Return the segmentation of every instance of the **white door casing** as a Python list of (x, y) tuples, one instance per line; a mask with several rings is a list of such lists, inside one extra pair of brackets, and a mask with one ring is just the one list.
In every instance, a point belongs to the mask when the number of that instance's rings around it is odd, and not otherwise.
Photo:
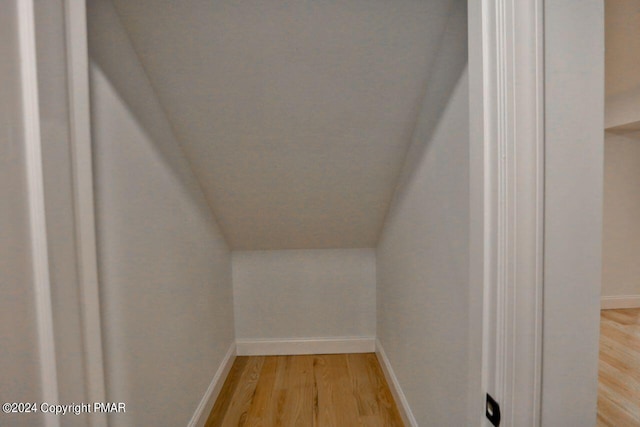
[[(84, 1), (64, 0), (65, 11), (66, 53), (69, 109), (71, 113), (69, 126), (71, 138), (73, 174), (74, 208), (76, 228), (77, 261), (81, 303), (84, 355), (83, 365), (86, 379), (84, 401), (75, 403), (105, 402), (96, 259), (89, 109), (88, 63), (85, 6)], [(30, 234), (34, 290), (36, 310), (42, 403), (55, 404), (67, 404), (72, 402), (60, 402), (59, 381), (56, 360), (56, 345), (54, 331), (54, 313), (60, 309), (52, 304), (47, 222), (45, 213), (47, 208), (44, 190), (43, 158), (40, 109), (38, 90), (38, 68), (36, 44), (36, 26), (33, 0), (20, 0), (16, 2), (20, 57), (20, 70), (22, 102), (22, 116), (28, 188)], [(107, 426), (105, 414), (93, 413), (89, 418), (92, 427)], [(55, 427), (61, 424), (60, 415), (42, 414), (46, 427)]]
[[(35, 17), (33, 0), (16, 0), (20, 60), (20, 90), (22, 97), (22, 107), (21, 111), (26, 162), (32, 269), (36, 314), (38, 347), (40, 370), (41, 393), (43, 401), (49, 403), (58, 403), (58, 378), (56, 366), (56, 354), (53, 324), (53, 311), (51, 297), (50, 269), (47, 242), (47, 227), (46, 223), (43, 173), (42, 142), (40, 131), (40, 121), (35, 32)], [(58, 415), (43, 414), (45, 427), (58, 427), (60, 423)]]
[[(484, 415), (484, 393), (489, 393), (501, 406), (501, 426), (540, 426), (540, 413), (542, 368), (543, 214), (544, 187), (543, 18), (542, 0), (523, 2), (515, 0), (485, 1), (469, 3), (470, 101), (471, 133), (471, 183), (470, 344), (471, 348), (469, 402), (470, 425), (491, 425)], [(480, 379), (473, 373), (479, 370), (483, 373)]]
[[(93, 182), (93, 170), (91, 138), (88, 48), (86, 6), (85, 1), (64, 0), (65, 18), (65, 32), (69, 117), (70, 142), (72, 157), (73, 188), (77, 258), (83, 339), (86, 399), (91, 402), (102, 402), (106, 401), (99, 298)], [(106, 427), (108, 417), (103, 413), (93, 413), (89, 419), (91, 427)]]

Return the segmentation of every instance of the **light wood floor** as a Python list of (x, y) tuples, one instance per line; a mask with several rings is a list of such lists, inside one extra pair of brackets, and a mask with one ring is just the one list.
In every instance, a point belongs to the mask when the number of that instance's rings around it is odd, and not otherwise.
[(339, 427), (362, 426), (376, 426), (383, 427), (404, 426), (375, 354), (374, 353), (357, 354), (237, 357), (215, 405), (206, 423), (206, 427), (223, 426), (282, 426), (291, 427), (332, 426)]
[(613, 310), (601, 310), (601, 327), (598, 394), (598, 426), (615, 427), (640, 427), (640, 309), (617, 309)]

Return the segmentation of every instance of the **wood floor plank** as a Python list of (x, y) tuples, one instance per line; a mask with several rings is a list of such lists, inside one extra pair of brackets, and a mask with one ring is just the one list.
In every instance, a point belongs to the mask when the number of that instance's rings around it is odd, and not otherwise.
[(616, 309), (614, 310), (602, 310), (601, 315), (600, 355), (599, 366), (598, 402), (598, 417), (597, 426), (602, 427), (640, 427), (640, 309)]
[(615, 309), (611, 310), (602, 310), (602, 318), (610, 320), (618, 324), (625, 325), (629, 325), (638, 324), (638, 309)]
[[(275, 392), (277, 386), (276, 381), (278, 369), (278, 364), (283, 362), (281, 358), (277, 356), (266, 356), (264, 362), (252, 404), (249, 410), (246, 426), (265, 427), (274, 426), (276, 422), (275, 417), (275, 412), (272, 407), (272, 402), (276, 402), (275, 408), (284, 403), (283, 399)], [(279, 397), (282, 402), (278, 403)]]
[(266, 427), (318, 427), (379, 427), (404, 426), (375, 354), (349, 354), (251, 357), (237, 358), (205, 427), (223, 426)]
[(335, 370), (335, 364), (328, 359), (340, 356), (334, 355), (317, 355), (314, 359), (314, 380), (316, 387), (316, 398), (314, 416), (314, 425), (318, 426), (337, 427), (338, 425), (335, 415), (335, 411), (331, 410), (335, 396), (341, 393), (345, 394), (345, 390), (341, 390), (341, 384), (335, 380), (335, 376), (331, 370)]
[(314, 416), (315, 396), (313, 365), (313, 356), (307, 355), (302, 355), (298, 356), (286, 356), (289, 360), (286, 366), (285, 375), (286, 387), (284, 404), (279, 412), (281, 423), (276, 425), (296, 427), (308, 427), (313, 425)]
[(221, 424), (223, 426), (244, 426), (250, 409), (260, 376), (260, 372), (264, 361), (264, 357), (249, 357), (233, 394), (230, 405), (228, 407)]
[(396, 422), (401, 419), (399, 412), (385, 378), (384, 373), (374, 353), (364, 355), (370, 383), (375, 391), (375, 395), (378, 411), (378, 415), (382, 422), (382, 426), (402, 426)]
[(222, 421), (227, 411), (236, 388), (240, 382), (240, 377), (250, 357), (237, 356), (235, 360), (224, 384), (211, 412), (205, 424), (205, 427), (218, 427), (222, 425)]
[(358, 354), (354, 355), (347, 355), (347, 363), (354, 392), (354, 396), (356, 400), (358, 413), (361, 418), (366, 419), (372, 415), (378, 414), (378, 410), (376, 398), (376, 392), (372, 386), (369, 376), (369, 372), (361, 355)]
[(342, 354), (328, 355), (316, 356), (316, 361), (314, 369), (318, 393), (318, 409), (317, 414), (318, 426), (338, 427), (347, 425), (352, 426), (361, 426), (362, 424), (359, 418), (357, 404), (347, 364), (347, 355)]
[(347, 358), (355, 395), (358, 406), (359, 415), (366, 426), (377, 427), (395, 426), (395, 423), (400, 417), (381, 369), (376, 357), (374, 354), (349, 354)]

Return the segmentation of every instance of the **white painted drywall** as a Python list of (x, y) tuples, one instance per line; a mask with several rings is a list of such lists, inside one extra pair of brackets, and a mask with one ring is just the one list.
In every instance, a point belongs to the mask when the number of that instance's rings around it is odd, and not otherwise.
[(233, 252), (233, 278), (236, 336), (238, 340), (309, 338), (375, 337), (375, 281), (375, 255), (373, 249), (335, 249), (327, 250), (247, 251)]
[(640, 133), (618, 135), (605, 131), (604, 156), (604, 188), (602, 289), (602, 297), (621, 296), (640, 296)]
[(546, 427), (596, 426), (599, 319), (602, 255), (601, 250), (602, 215), (604, 100), (604, 3), (600, 0), (555, 0), (545, 2), (545, 211), (544, 296), (542, 407), (542, 425)]
[(451, 0), (352, 0), (348, 1), (228, 0), (182, 2), (174, 0), (113, 0), (163, 106), (199, 178), (233, 250), (352, 248), (375, 246), (415, 124), (427, 78), (434, 59)]
[(468, 310), (469, 206), (469, 133), (466, 19), (466, 2), (455, 2), (445, 33), (442, 38), (438, 58), (429, 78), (429, 85), (407, 163), (402, 186), (398, 190), (392, 209), (388, 215), (377, 250), (377, 333), (418, 424), (422, 426), (461, 426), (467, 423)]
[[(32, 279), (25, 155), (21, 113), (20, 66), (16, 5), (18, 0), (0, 2), (0, 82), (0, 157), (0, 402), (37, 402), (41, 400), (41, 383), (40, 379), (34, 284)], [(0, 413), (0, 425), (23, 426), (41, 426), (43, 421), (40, 414), (10, 414)]]
[(127, 402), (127, 413), (109, 416), (111, 426), (184, 426), (188, 423), (234, 339), (230, 252), (162, 110), (109, 0), (88, 1), (89, 46), (91, 61), (92, 128), (94, 149), (96, 209), (101, 304), (107, 396), (108, 401)]

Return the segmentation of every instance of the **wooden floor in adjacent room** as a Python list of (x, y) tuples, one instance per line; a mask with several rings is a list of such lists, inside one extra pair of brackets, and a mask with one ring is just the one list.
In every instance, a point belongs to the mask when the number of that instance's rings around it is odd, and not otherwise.
[(382, 427), (403, 426), (400, 416), (375, 354), (358, 354), (237, 357), (205, 426), (260, 426), (264, 427), (279, 426), (323, 427), (376, 426)]
[(599, 364), (598, 406), (598, 426), (615, 427), (640, 427), (640, 308), (628, 309), (602, 310), (601, 315), (600, 357)]

